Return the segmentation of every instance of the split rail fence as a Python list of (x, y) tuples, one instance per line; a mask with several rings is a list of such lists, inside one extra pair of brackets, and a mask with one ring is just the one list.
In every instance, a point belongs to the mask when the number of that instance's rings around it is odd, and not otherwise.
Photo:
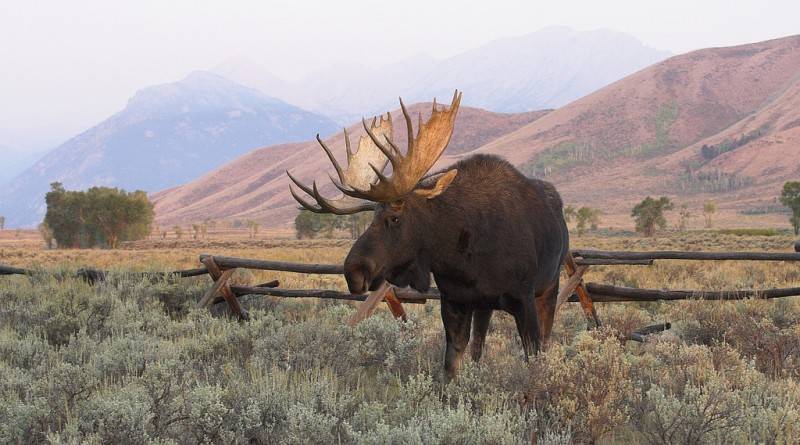
[[(800, 296), (800, 287), (764, 289), (712, 291), (643, 289), (584, 282), (583, 276), (594, 266), (648, 266), (659, 260), (724, 261), (769, 261), (800, 262), (800, 253), (766, 252), (706, 252), (662, 251), (640, 252), (585, 250), (573, 250), (564, 265), (567, 277), (557, 297), (556, 313), (565, 302), (579, 302), (588, 321), (596, 326), (601, 326), (593, 303), (620, 302), (639, 302), (692, 299), (707, 300), (731, 300), (753, 298), (765, 299)], [(328, 289), (281, 289), (277, 280), (253, 286), (232, 285), (229, 280), (237, 269), (289, 272), (305, 274), (320, 274), (343, 275), (343, 265), (333, 264), (305, 264), (202, 254), (200, 258), (201, 268), (163, 273), (144, 272), (139, 275), (156, 279), (167, 276), (182, 277), (209, 275), (214, 282), (197, 304), (202, 309), (224, 301), (240, 320), (249, 320), (249, 315), (239, 299), (246, 295), (258, 295), (288, 298), (317, 298), (356, 301), (361, 302), (347, 323), (354, 325), (368, 317), (375, 311), (381, 302), (385, 302), (394, 317), (405, 320), (407, 316), (403, 304), (424, 304), (429, 300), (439, 300), (441, 294), (435, 289), (422, 293), (407, 289), (399, 289), (385, 282), (380, 288), (365, 295), (357, 295)], [(109, 272), (82, 268), (74, 274), (92, 283), (104, 280)], [(33, 275), (36, 271), (0, 265), (0, 275)], [(642, 328), (631, 339), (640, 340), (645, 335), (669, 328), (669, 323)]]

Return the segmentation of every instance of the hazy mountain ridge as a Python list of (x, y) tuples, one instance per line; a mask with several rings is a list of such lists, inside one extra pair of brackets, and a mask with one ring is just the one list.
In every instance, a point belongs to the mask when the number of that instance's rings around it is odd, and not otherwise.
[(124, 109), (96, 126), (76, 136), (50, 152), (11, 182), (0, 193), (0, 214), (6, 214), (9, 226), (30, 226), (40, 222), (44, 209), (43, 198), (51, 182), (60, 181), (68, 188), (81, 189), (97, 185), (154, 191), (186, 182), (256, 147), (278, 143), (302, 140), (317, 132), (329, 135), (337, 126), (326, 117), (306, 111), (211, 73), (195, 72), (178, 82), (146, 88), (136, 93)]
[(0, 144), (0, 159), (2, 159), (2, 166), (0, 169), (0, 185), (1, 185), (15, 177), (20, 173), (35, 163), (44, 153), (37, 151), (26, 150), (6, 145)]
[(373, 115), (395, 107), (398, 95), (410, 103), (450, 97), (455, 86), (464, 92), (464, 104), (497, 112), (519, 112), (559, 107), (638, 70), (668, 57), (669, 53), (647, 47), (632, 36), (611, 30), (577, 31), (564, 27), (551, 27), (526, 35), (498, 40), (448, 58), (438, 59), (422, 54), (376, 69), (343, 65), (329, 67), (295, 82), (276, 82), (268, 70), (260, 68), (262, 82), (253, 72), (260, 69), (256, 64), (239, 60), (218, 66), (215, 71), (242, 83), (262, 90), (271, 95), (330, 116), (342, 124), (347, 124), (365, 115)]
[[(311, 140), (303, 143), (285, 144), (257, 149), (189, 183), (151, 195), (155, 204), (158, 223), (164, 225), (207, 219), (255, 219), (270, 225), (284, 225), (290, 223), (297, 211), (297, 205), (288, 192), (288, 179), (284, 170), (291, 170), (293, 175), (309, 184), (315, 180), (327, 196), (336, 196), (337, 192), (325, 177), (325, 172), (334, 171), (329, 161), (316, 141)], [(471, 151), (496, 138), (546, 115), (546, 111), (511, 114), (495, 113), (484, 110), (462, 106), (457, 118), (455, 130), (447, 151), (454, 153), (462, 153)], [(406, 134), (401, 112), (395, 108), (391, 115), (395, 123), (394, 141), (400, 148), (406, 146)], [(344, 163), (345, 155), (343, 134), (339, 132), (324, 141)], [(420, 113), (424, 120), (431, 112), (431, 103), (409, 105), (409, 112), (413, 115)], [(354, 145), (358, 140), (364, 131), (359, 121), (347, 127)]]

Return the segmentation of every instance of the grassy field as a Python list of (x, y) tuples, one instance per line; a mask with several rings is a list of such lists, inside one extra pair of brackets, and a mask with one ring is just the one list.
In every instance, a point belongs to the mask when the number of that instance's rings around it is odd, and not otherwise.
[[(540, 443), (800, 443), (800, 300), (713, 302), (688, 301), (653, 304), (597, 304), (605, 328), (589, 332), (578, 305), (569, 304), (558, 316), (549, 348), (526, 364), (510, 316), (495, 314), (481, 363), (466, 363), (458, 379), (445, 385), (441, 375), (443, 335), (437, 304), (408, 305), (409, 323), (396, 322), (385, 308), (353, 329), (344, 325), (355, 306), (349, 303), (245, 297), (253, 319), (249, 324), (230, 320), (221, 304), (211, 312), (192, 309), (210, 283), (207, 277), (152, 283), (131, 277), (125, 272), (197, 267), (200, 252), (303, 262), (341, 262), (351, 242), (345, 240), (297, 241), (223, 236), (200, 241), (183, 240), (143, 241), (118, 250), (44, 251), (34, 234), (0, 235), (0, 263), (35, 268), (43, 273), (30, 277), (0, 277), (0, 443), (371, 443), (530, 443), (533, 437)], [(653, 266), (595, 267), (588, 273), (588, 281), (639, 287), (712, 290), (800, 286), (800, 264), (739, 262), (698, 262), (662, 261)], [(786, 234), (698, 232), (647, 239), (621, 234), (574, 236), (572, 248), (789, 251), (793, 240)], [(256, 283), (279, 278), (283, 287), (345, 289), (341, 277), (243, 271), (236, 276), (237, 282)], [(112, 279), (94, 288), (78, 280), (54, 278), (82, 266), (113, 269)], [(661, 321), (672, 321), (674, 329), (643, 344), (622, 340), (631, 330)]]

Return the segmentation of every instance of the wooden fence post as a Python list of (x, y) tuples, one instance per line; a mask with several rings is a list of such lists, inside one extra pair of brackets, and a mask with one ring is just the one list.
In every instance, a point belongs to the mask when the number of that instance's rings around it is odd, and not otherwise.
[(228, 269), (222, 272), (215, 261), (213, 256), (208, 256), (201, 260), (208, 270), (209, 274), (214, 281), (212, 286), (198, 303), (198, 307), (208, 307), (214, 300), (217, 295), (221, 294), (233, 312), (237, 315), (240, 320), (249, 320), (249, 315), (231, 290), (228, 282), (235, 270), (236, 269)]
[[(577, 266), (571, 252), (567, 255), (565, 263), (564, 263), (567, 274), (571, 277), (577, 276), (576, 282), (574, 290), (575, 290), (587, 321), (594, 323), (595, 327), (600, 327), (601, 323), (596, 313), (591, 296), (581, 278), (588, 268), (588, 266)], [(563, 298), (569, 298), (570, 293)], [(559, 301), (561, 301), (561, 295), (559, 295)], [(573, 281), (570, 279), (567, 284)]]
[(390, 289), (390, 286), (386, 281), (375, 291), (370, 292), (366, 300), (359, 305), (355, 314), (352, 316), (348, 322), (348, 326), (354, 326), (368, 317), (373, 313), (377, 306), (384, 298), (387, 293)]
[(397, 296), (395, 292), (393, 287), (386, 293), (384, 298), (392, 314), (396, 319), (400, 319), (405, 322), (407, 319), (407, 315), (403, 307), (401, 302)]

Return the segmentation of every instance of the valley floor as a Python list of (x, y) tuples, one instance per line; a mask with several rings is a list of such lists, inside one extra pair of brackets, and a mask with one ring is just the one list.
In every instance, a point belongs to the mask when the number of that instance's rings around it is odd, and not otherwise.
[[(406, 305), (411, 319), (406, 323), (394, 321), (385, 308), (353, 329), (344, 323), (356, 307), (351, 303), (244, 297), (253, 319), (247, 324), (230, 320), (220, 306), (209, 312), (192, 309), (209, 285), (207, 277), (153, 283), (134, 278), (125, 272), (197, 267), (200, 252), (299, 262), (340, 263), (349, 248), (350, 240), (300, 241), (226, 236), (204, 240), (153, 240), (130, 244), (119, 250), (43, 250), (35, 237), (20, 233), (16, 241), (0, 236), (0, 264), (34, 267), (44, 272), (31, 277), (0, 277), (0, 443), (328, 443), (532, 443), (645, 443), (798, 443), (800, 434), (800, 298), (722, 302), (689, 301), (645, 304), (598, 303), (603, 329), (589, 331), (578, 306), (570, 303), (559, 313), (548, 349), (525, 364), (513, 322), (507, 314), (495, 314), (481, 362), (466, 363), (458, 379), (446, 385), (441, 378), (443, 335), (437, 304)], [(587, 281), (637, 287), (710, 290), (800, 286), (800, 265), (786, 263), (661, 261), (652, 266), (593, 267)], [(791, 236), (743, 236), (713, 232), (691, 232), (648, 239), (627, 235), (573, 237), (572, 248), (790, 251), (793, 240)], [(346, 288), (341, 277), (237, 271), (235, 281), (254, 284), (278, 278), (285, 288)], [(112, 269), (112, 279), (95, 287), (73, 279), (58, 281), (52, 276), (84, 266)], [(644, 344), (623, 340), (633, 329), (669, 320), (674, 328)]]

